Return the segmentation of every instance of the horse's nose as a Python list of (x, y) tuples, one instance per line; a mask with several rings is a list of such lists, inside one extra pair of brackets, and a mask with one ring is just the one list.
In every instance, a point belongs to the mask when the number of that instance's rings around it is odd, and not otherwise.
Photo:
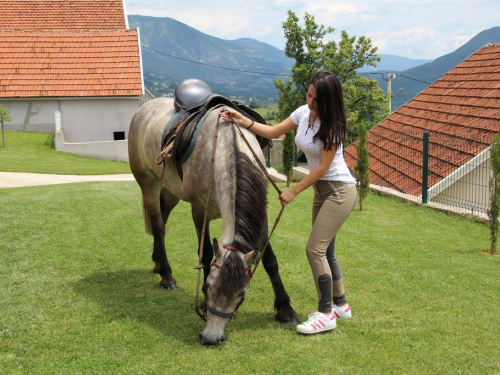
[(223, 334), (219, 339), (215, 338), (211, 339), (204, 336), (203, 333), (201, 333), (199, 334), (200, 342), (201, 344), (207, 346), (217, 346), (225, 340), (225, 336)]

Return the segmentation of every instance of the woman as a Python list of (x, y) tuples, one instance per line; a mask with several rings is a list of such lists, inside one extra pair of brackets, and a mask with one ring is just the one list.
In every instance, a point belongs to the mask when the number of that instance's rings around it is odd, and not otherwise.
[(307, 157), (310, 173), (292, 188), (282, 191), (279, 198), (283, 207), (287, 205), (301, 192), (312, 185), (314, 189), (314, 196), (312, 212), (312, 228), (306, 248), (306, 252), (315, 282), (319, 302), (317, 311), (309, 315), (308, 320), (297, 326), (297, 331), (303, 334), (311, 334), (334, 329), (336, 325), (336, 318), (351, 318), (351, 310), (346, 300), (341, 271), (335, 255), (335, 236), (352, 211), (356, 198), (355, 180), (352, 176), (343, 158), (343, 143), (346, 131), (346, 111), (344, 106), (341, 82), (332, 72), (320, 72), (313, 77), (307, 91), (307, 104), (296, 109), (286, 120), (272, 127), (252, 121), (233, 110), (222, 111), (221, 116), (225, 121), (232, 121), (253, 131), (270, 140), (297, 128), (295, 140), (297, 144)]

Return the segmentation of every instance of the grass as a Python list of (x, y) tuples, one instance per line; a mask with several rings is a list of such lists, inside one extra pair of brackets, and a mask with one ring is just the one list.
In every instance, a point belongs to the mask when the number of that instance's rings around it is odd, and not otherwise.
[[(261, 107), (253, 110), (255, 111), (261, 115), (265, 120), (273, 110), (277, 110), (277, 107)], [(275, 125), (277, 123), (276, 120), (266, 120), (267, 124), (271, 125)]]
[(46, 141), (51, 139), (51, 133), (20, 132), (14, 131), (5, 131), (5, 138), (6, 148), (0, 147), (0, 171), (9, 172), (28, 172), (50, 174), (102, 175), (103, 174), (113, 174), (130, 173), (129, 163), (102, 160), (88, 157), (83, 157), (67, 153), (58, 152), (49, 146)]
[[(171, 262), (179, 287), (177, 291), (165, 291), (158, 286), (159, 276), (152, 274), (150, 255), (153, 240), (143, 232), (140, 190), (135, 182), (93, 182), (0, 190), (2, 245), (0, 249), (0, 368), (2, 374), (184, 374), (247, 374), (489, 374), (500, 373), (498, 309), (500, 302), (499, 258), (481, 254), (489, 249), (488, 228), (483, 224), (375, 195), (365, 201), (363, 213), (356, 208), (339, 234), (337, 248), (345, 279), (348, 299), (353, 308), (354, 320), (339, 322), (336, 331), (313, 336), (298, 336), (293, 326), (274, 323), (272, 291), (263, 267), (259, 267), (237, 318), (230, 322), (226, 331), (227, 341), (218, 348), (203, 348), (197, 341), (204, 324), (194, 312), (196, 249), (196, 238), (188, 204), (181, 203), (171, 215), (167, 245)], [(272, 242), (280, 263), (281, 276), (301, 321), (317, 307), (314, 285), (304, 252), (305, 242), (310, 229), (309, 216), (312, 192), (309, 188), (287, 207)], [(274, 190), (270, 189), (269, 221), (273, 222), (280, 208)], [(214, 238), (220, 233), (220, 223), (216, 220), (211, 228)]]

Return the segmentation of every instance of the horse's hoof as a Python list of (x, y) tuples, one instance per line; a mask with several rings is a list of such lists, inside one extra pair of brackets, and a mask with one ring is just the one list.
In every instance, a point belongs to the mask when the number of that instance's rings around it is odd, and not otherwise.
[(290, 309), (292, 310), (287, 312), (282, 310), (278, 311), (275, 317), (275, 320), (281, 323), (287, 323), (296, 325), (298, 322), (297, 316), (294, 310)]
[(173, 279), (169, 281), (165, 280), (161, 280), (160, 285), (162, 287), (169, 290), (175, 290), (178, 288), (176, 284), (176, 280), (172, 278)]

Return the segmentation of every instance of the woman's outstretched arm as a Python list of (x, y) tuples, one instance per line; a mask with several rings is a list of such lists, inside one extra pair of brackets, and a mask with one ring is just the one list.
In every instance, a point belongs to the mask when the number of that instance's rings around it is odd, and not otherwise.
[(244, 127), (265, 138), (269, 139), (273, 139), (294, 129), (298, 126), (292, 121), (290, 117), (278, 124), (271, 126), (253, 121), (236, 111), (231, 109), (227, 109), (226, 111), (221, 112), (220, 117), (225, 121), (234, 122), (239, 125)]

